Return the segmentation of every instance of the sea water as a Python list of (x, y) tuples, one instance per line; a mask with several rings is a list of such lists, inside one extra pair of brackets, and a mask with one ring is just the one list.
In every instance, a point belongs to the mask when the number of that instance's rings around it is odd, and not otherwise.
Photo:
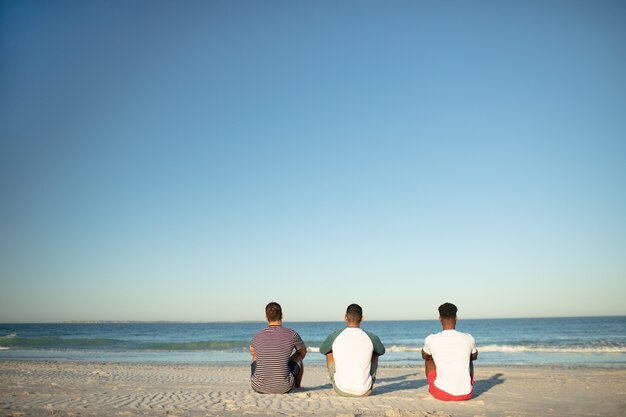
[[(37, 324), (0, 324), (0, 360), (49, 360), (127, 362), (201, 363), (248, 363), (250, 359), (248, 348), (253, 335), (264, 327), (265, 323), (160, 323), (59, 323)], [(479, 353), (479, 364), (498, 364), (626, 367), (626, 316), (608, 317), (500, 319), (460, 320), (456, 329), (473, 334)], [(425, 336), (441, 331), (439, 321), (365, 321), (361, 327), (378, 335), (388, 351), (380, 359), (380, 365), (412, 366), (422, 363), (421, 350)], [(308, 349), (306, 363), (324, 363), (324, 356), (319, 353), (319, 346), (328, 334), (345, 326), (342, 322), (285, 322), (284, 326), (292, 328), (300, 334)]]

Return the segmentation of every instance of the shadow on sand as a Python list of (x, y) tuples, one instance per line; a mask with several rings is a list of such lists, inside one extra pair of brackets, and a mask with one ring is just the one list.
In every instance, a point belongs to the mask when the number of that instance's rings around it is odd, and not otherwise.
[[(379, 394), (402, 390), (411, 390), (420, 388), (428, 385), (428, 381), (424, 378), (416, 379), (412, 377), (418, 377), (422, 375), (419, 372), (391, 378), (381, 378), (376, 380), (374, 395)], [(483, 379), (475, 381), (473, 398), (477, 398), (495, 386), (504, 383), (506, 379), (504, 378), (502, 373), (497, 373), (487, 379)]]
[(428, 385), (427, 380), (425, 379), (418, 379), (412, 378), (421, 375), (417, 372), (415, 373), (411, 373), (406, 375), (389, 378), (377, 378), (376, 380), (373, 394), (375, 395), (402, 390), (414, 390)]
[(495, 386), (504, 383), (506, 379), (504, 378), (502, 373), (497, 373), (489, 378), (475, 381), (474, 388), (474, 398), (476, 398), (488, 391)]
[(328, 383), (327, 384), (316, 386), (307, 386), (298, 388), (294, 388), (291, 392), (296, 393), (303, 393), (322, 390), (331, 390), (333, 389), (332, 384)]
[[(396, 391), (407, 390), (415, 390), (419, 388), (428, 386), (427, 378), (421, 377), (421, 371), (400, 376), (388, 378), (377, 378), (374, 387), (373, 395), (378, 395)], [(475, 381), (474, 388), (474, 394), (473, 398), (477, 398), (495, 386), (504, 383), (506, 379), (504, 378), (502, 373), (497, 373), (487, 379), (483, 379)], [(292, 392), (298, 393), (309, 392), (321, 390), (333, 390), (332, 384), (328, 383), (323, 385), (306, 387), (296, 389)]]

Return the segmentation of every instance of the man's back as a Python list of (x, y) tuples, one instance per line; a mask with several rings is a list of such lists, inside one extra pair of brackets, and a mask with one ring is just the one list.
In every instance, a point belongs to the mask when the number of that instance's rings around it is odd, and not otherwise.
[(251, 379), (251, 385), (256, 391), (264, 393), (274, 393), (278, 394), (287, 392), (293, 388), (294, 384), (294, 377), (289, 368), (289, 361), (294, 349), (297, 349), (304, 345), (299, 335), (291, 329), (280, 326), (272, 326), (267, 327), (256, 334), (253, 339), (251, 345), (254, 349), (256, 353), (256, 368), (253, 373)]
[(334, 378), (338, 388), (343, 391), (351, 394), (358, 395), (362, 394), (370, 389), (372, 385), (371, 367), (372, 357), (374, 353), (380, 355), (385, 354), (385, 349), (378, 337), (373, 334), (368, 333), (357, 327), (348, 327), (330, 335), (320, 348), (320, 352), (324, 354), (332, 351), (335, 364), (335, 371)]
[(435, 362), (437, 371), (437, 377), (435, 381), (436, 387), (452, 395), (465, 395), (472, 391), (472, 384), (469, 370), (470, 364), (470, 357), (476, 350), (474, 338), (469, 334), (460, 332), (456, 330), (445, 330), (439, 333), (428, 336), (425, 341), (423, 350), (428, 354), (432, 356)]

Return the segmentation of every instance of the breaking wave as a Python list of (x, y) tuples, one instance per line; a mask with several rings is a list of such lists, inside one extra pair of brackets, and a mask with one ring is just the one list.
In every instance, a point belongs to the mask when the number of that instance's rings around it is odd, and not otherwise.
[(100, 350), (145, 350), (168, 351), (200, 351), (211, 350), (215, 351), (220, 350), (226, 351), (247, 349), (249, 343), (242, 341), (203, 341), (181, 342), (165, 342), (161, 343), (145, 342), (100, 338), (63, 338), (55, 337), (23, 338), (13, 335), (0, 338), (0, 350), (6, 350), (14, 348), (29, 349), (66, 349), (89, 350), (97, 349)]

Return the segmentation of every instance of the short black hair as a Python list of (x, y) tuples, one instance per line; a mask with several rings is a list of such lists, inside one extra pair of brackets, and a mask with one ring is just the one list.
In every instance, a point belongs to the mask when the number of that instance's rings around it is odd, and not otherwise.
[(347, 319), (351, 322), (361, 322), (362, 318), (362, 308), (357, 304), (352, 304), (347, 307), (346, 313)]
[(458, 309), (457, 308), (454, 304), (447, 302), (441, 305), (440, 305), (438, 309), (440, 317), (443, 318), (447, 318), (451, 319), (456, 317)]
[(280, 320), (282, 320), (282, 309), (280, 305), (276, 302), (272, 302), (268, 303), (265, 309), (267, 320), (272, 322)]

